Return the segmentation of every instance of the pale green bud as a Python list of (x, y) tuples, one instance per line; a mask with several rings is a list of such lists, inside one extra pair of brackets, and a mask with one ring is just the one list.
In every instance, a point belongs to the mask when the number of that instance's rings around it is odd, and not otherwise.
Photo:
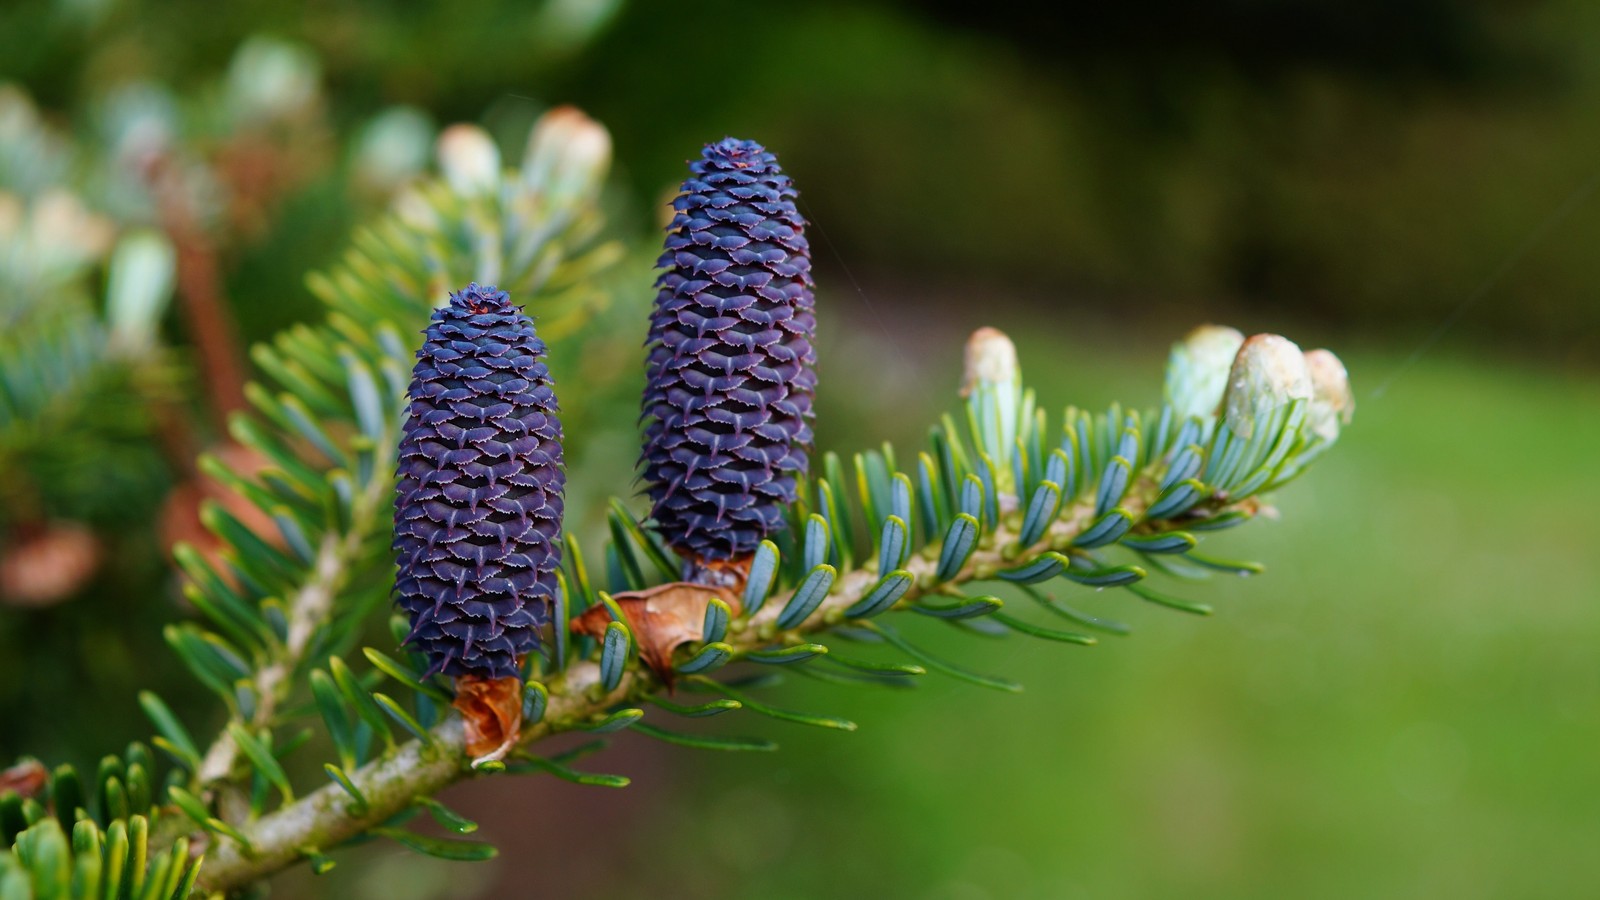
[(522, 177), (531, 188), (544, 192), (558, 204), (591, 195), (599, 190), (612, 158), (612, 139), (604, 127), (573, 106), (559, 106), (542, 115), (530, 134), (523, 160)]
[(1192, 331), (1181, 341), (1173, 345), (1168, 362), (1164, 392), (1165, 400), (1181, 417), (1209, 418), (1217, 415), (1227, 384), (1229, 372), (1245, 336), (1231, 326), (1203, 325)]
[(974, 331), (966, 345), (961, 395), (967, 399), (970, 416), (982, 449), (990, 458), (996, 468), (997, 488), (1002, 495), (1015, 493), (1010, 462), (1017, 438), (1023, 401), (1020, 368), (1014, 343), (1002, 332), (989, 326)]
[(411, 106), (398, 106), (389, 108), (372, 119), (362, 131), (355, 149), (355, 174), (365, 188), (384, 193), (399, 188), (421, 172), (426, 167), (433, 138), (433, 126), (425, 113)]
[(461, 123), (450, 126), (440, 134), (436, 147), (438, 162), (446, 180), (455, 193), (470, 196), (491, 192), (499, 182), (501, 171), (500, 153), (491, 136), (483, 129), (475, 125)]
[(231, 112), (243, 120), (268, 120), (292, 118), (313, 106), (319, 93), (320, 67), (314, 54), (303, 45), (265, 37), (254, 37), (244, 43), (233, 57), (228, 76)]
[(173, 246), (163, 234), (150, 228), (132, 232), (119, 241), (111, 257), (107, 290), (107, 315), (113, 345), (124, 351), (135, 354), (148, 350), (154, 343), (155, 334), (172, 294), (176, 269), (176, 255)]

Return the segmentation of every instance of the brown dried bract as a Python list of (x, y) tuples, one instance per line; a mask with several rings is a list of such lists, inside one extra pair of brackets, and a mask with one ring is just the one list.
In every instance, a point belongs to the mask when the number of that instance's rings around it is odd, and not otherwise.
[(46, 784), (48, 774), (46, 769), (38, 760), (26, 759), (0, 772), (0, 795), (13, 790), (22, 798), (26, 799), (38, 795)]
[(501, 760), (513, 749), (520, 737), (523, 702), (523, 685), (518, 677), (490, 678), (463, 674), (455, 679), (456, 695), (453, 705), (463, 718), (467, 753), (474, 765), (484, 762)]
[[(613, 598), (622, 611), (639, 649), (641, 658), (664, 681), (671, 685), (673, 672), (672, 657), (675, 650), (683, 644), (702, 640), (705, 615), (709, 600), (715, 596), (727, 603), (733, 615), (738, 615), (742, 607), (737, 594), (730, 587), (674, 582), (639, 591), (618, 594)], [(573, 631), (601, 638), (612, 618), (607, 607), (600, 605), (587, 610), (573, 621)]]

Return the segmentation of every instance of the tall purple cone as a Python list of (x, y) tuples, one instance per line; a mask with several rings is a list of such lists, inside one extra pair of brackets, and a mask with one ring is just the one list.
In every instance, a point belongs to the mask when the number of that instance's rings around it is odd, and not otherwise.
[(434, 312), (414, 368), (408, 416), (399, 448), (394, 547), (398, 552), (397, 605), (409, 614), (413, 628), (408, 641), (428, 657), (433, 672), (501, 679), (519, 674), (519, 658), (537, 648), (555, 591), (563, 507), (562, 437), (555, 396), (532, 321), (501, 290), (471, 284)]
[(644, 445), (641, 460), (655, 528), (679, 555), (694, 563), (713, 563), (745, 556), (784, 524), (783, 509), (796, 497), (796, 478), (805, 476), (812, 436), (814, 302), (805, 222), (795, 206), (796, 191), (772, 154), (756, 143), (728, 138), (705, 148), (673, 203), (676, 210), (658, 266), (663, 268), (648, 338), (647, 382), (643, 397)]

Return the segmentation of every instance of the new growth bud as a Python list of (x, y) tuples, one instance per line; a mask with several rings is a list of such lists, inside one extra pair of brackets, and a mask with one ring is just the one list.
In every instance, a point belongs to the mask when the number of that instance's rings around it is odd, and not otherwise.
[(557, 204), (567, 203), (598, 191), (611, 161), (612, 147), (610, 135), (605, 128), (575, 107), (562, 105), (543, 115), (530, 134), (522, 165), (522, 176), (529, 185), (540, 185)]
[(459, 123), (445, 129), (437, 139), (436, 152), (441, 171), (453, 191), (462, 195), (475, 195), (490, 192), (499, 183), (501, 163), (500, 154), (492, 138), (484, 129), (471, 124)]
[(1257, 334), (1245, 340), (1239, 349), (1229, 373), (1223, 401), (1225, 423), (1234, 434), (1245, 439), (1253, 438), (1256, 424), (1268, 421), (1276, 410), (1296, 400), (1309, 400), (1312, 395), (1311, 377), (1304, 356), (1295, 344), (1282, 336), (1271, 334)]
[(170, 241), (161, 232), (151, 229), (141, 229), (130, 232), (118, 242), (111, 259), (106, 296), (106, 314), (110, 327), (112, 346), (134, 356), (154, 346), (157, 330), (171, 298), (176, 272), (176, 252)]
[(997, 329), (990, 327), (978, 328), (970, 337), (965, 348), (963, 384), (961, 390), (961, 397), (969, 397), (978, 385), (1005, 387), (1020, 384), (1020, 370), (1016, 349), (1009, 337)]
[(1215, 325), (1201, 325), (1172, 347), (1167, 368), (1164, 392), (1166, 402), (1182, 417), (1212, 418), (1218, 415), (1232, 366), (1245, 337), (1240, 332), (1230, 327)]
[(966, 397), (972, 423), (984, 451), (994, 465), (998, 491), (1003, 495), (1014, 495), (1016, 491), (1011, 463), (1018, 434), (1020, 409), (1022, 402), (1022, 383), (1016, 348), (1008, 336), (995, 328), (985, 327), (973, 332), (966, 345), (961, 396)]
[(1342, 425), (1351, 422), (1355, 405), (1346, 369), (1336, 355), (1325, 349), (1317, 349), (1305, 353), (1305, 361), (1309, 370), (1313, 393), (1309, 411), (1308, 428), (1322, 441), (1331, 443), (1337, 439)]

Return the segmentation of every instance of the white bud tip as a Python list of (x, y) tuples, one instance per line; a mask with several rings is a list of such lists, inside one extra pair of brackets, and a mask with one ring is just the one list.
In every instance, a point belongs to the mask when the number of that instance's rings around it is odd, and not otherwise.
[(156, 329), (165, 311), (173, 289), (176, 270), (176, 253), (171, 243), (161, 232), (150, 229), (132, 231), (120, 240), (113, 253), (109, 270), (107, 293), (107, 315), (115, 342), (129, 351), (141, 351), (154, 343)]
[(523, 161), (524, 176), (529, 182), (564, 196), (579, 195), (598, 186), (611, 162), (612, 144), (610, 134), (604, 127), (574, 106), (559, 106), (542, 115), (530, 134)]
[(1341, 425), (1351, 422), (1355, 404), (1346, 368), (1336, 355), (1325, 349), (1317, 349), (1305, 353), (1305, 361), (1309, 371), (1313, 393), (1310, 409), (1309, 425), (1316, 435), (1326, 441), (1337, 439)]
[(1282, 336), (1271, 334), (1257, 334), (1245, 340), (1237, 354), (1229, 374), (1224, 403), (1226, 424), (1235, 434), (1245, 438), (1252, 437), (1256, 420), (1266, 418), (1272, 411), (1295, 400), (1309, 400), (1312, 396), (1311, 377), (1305, 358), (1297, 345)]
[(1226, 326), (1208, 324), (1197, 327), (1171, 348), (1166, 376), (1165, 399), (1181, 416), (1207, 418), (1217, 415), (1227, 384), (1228, 374), (1245, 337), (1237, 330)]
[(475, 125), (460, 123), (446, 128), (437, 139), (436, 153), (441, 169), (447, 181), (456, 193), (467, 195), (484, 193), (494, 188), (500, 177), (500, 154), (491, 136), (483, 129)]
[(968, 339), (965, 350), (964, 373), (961, 396), (967, 397), (978, 383), (1000, 384), (1013, 383), (1021, 376), (1016, 349), (1010, 338), (996, 328), (984, 327), (975, 331)]

